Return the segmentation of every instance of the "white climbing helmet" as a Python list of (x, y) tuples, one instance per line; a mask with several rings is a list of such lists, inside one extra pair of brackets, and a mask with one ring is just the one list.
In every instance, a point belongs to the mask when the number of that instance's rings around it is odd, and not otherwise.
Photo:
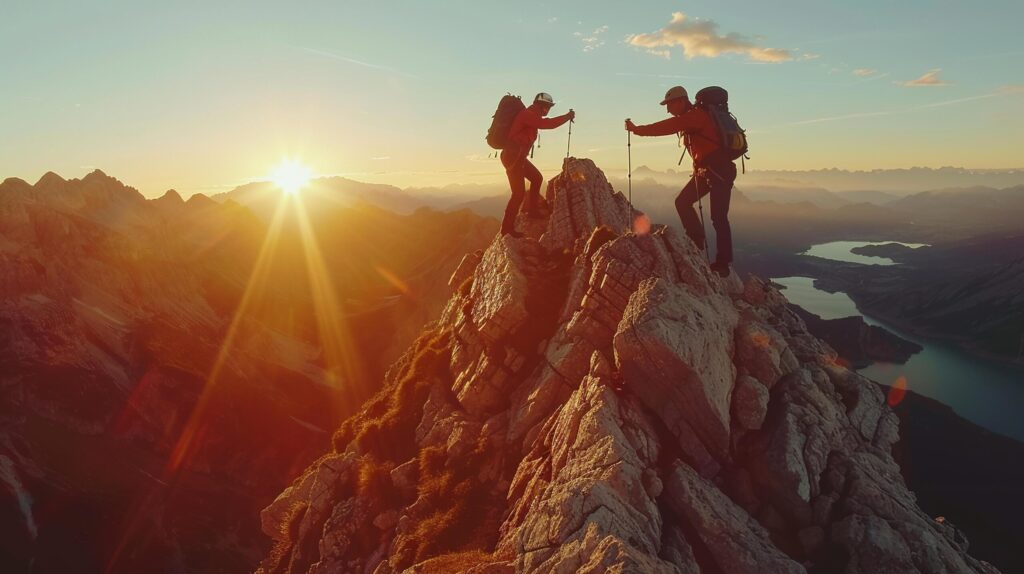
[(534, 99), (534, 103), (544, 103), (550, 106), (554, 106), (555, 103), (551, 95), (547, 93), (541, 92), (536, 95)]

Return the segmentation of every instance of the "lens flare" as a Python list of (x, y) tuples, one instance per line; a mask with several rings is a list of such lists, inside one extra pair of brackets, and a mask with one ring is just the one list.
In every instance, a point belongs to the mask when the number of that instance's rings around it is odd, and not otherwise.
[(633, 231), (638, 235), (645, 235), (651, 232), (651, 220), (644, 214), (639, 214), (634, 218), (633, 227)]
[(888, 394), (887, 401), (890, 407), (894, 407), (901, 403), (905, 396), (907, 391), (907, 381), (906, 377), (901, 375), (896, 380), (891, 387)]

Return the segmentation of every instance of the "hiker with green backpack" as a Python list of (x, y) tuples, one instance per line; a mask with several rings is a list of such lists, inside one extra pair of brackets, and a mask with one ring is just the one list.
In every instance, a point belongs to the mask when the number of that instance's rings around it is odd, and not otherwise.
[(626, 131), (639, 136), (657, 136), (681, 134), (686, 149), (693, 159), (693, 174), (675, 200), (675, 206), (685, 231), (699, 248), (707, 250), (704, 226), (693, 206), (705, 195), (710, 195), (710, 213), (717, 240), (716, 259), (710, 268), (723, 277), (728, 277), (733, 256), (731, 231), (728, 215), (732, 189), (737, 173), (734, 161), (744, 156), (747, 150), (746, 138), (743, 131), (728, 110), (728, 94), (723, 88), (707, 87), (696, 94), (696, 105), (691, 103), (685, 89), (679, 85), (668, 90), (662, 103), (673, 117), (652, 124), (636, 125), (629, 119), (625, 120)]
[[(506, 207), (501, 226), (501, 234), (522, 237), (521, 233), (515, 231), (515, 221), (521, 206), (524, 213), (531, 217), (538, 217), (541, 200), (539, 191), (544, 179), (541, 173), (528, 159), (539, 129), (553, 129), (575, 119), (575, 112), (571, 109), (565, 114), (551, 118), (546, 117), (554, 105), (553, 97), (543, 92), (536, 95), (532, 104), (526, 108), (518, 96), (507, 95), (502, 98), (494, 115), (486, 139), (490, 146), (501, 151), (500, 157), (510, 183), (511, 197)], [(527, 180), (531, 184), (528, 191), (525, 185)]]

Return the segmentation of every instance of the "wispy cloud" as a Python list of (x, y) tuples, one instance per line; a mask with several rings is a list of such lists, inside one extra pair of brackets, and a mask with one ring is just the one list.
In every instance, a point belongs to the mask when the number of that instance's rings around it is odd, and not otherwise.
[(744, 36), (734, 33), (718, 34), (718, 23), (711, 20), (691, 18), (682, 12), (675, 12), (667, 25), (653, 33), (629, 35), (626, 39), (627, 44), (642, 48), (655, 55), (662, 55), (663, 50), (679, 46), (685, 57), (691, 59), (698, 57), (714, 58), (724, 54), (733, 53), (745, 55), (752, 61), (774, 63), (792, 60), (795, 56), (789, 50), (759, 46)]
[(587, 34), (580, 32), (575, 32), (573, 36), (580, 38), (583, 45), (583, 52), (591, 52), (605, 44), (604, 35), (609, 30), (609, 26), (604, 25)]
[(391, 67), (372, 63), (359, 60), (329, 51), (302, 46), (296, 46), (297, 49), (308, 53), (335, 60), (344, 62), (362, 67), (383, 71), (411, 78), (418, 78), (416, 76)]
[(1024, 94), (1024, 85), (1018, 84), (1010, 85), (1004, 86), (998, 89), (997, 92), (1003, 95), (1013, 95)]
[(831, 122), (841, 120), (890, 115), (892, 111), (872, 111), (841, 115), (821, 117), (793, 122), (785, 125), (788, 126), (797, 126)]
[(974, 101), (992, 98), (1007, 95), (1007, 92), (1005, 92), (1001, 89), (990, 93), (942, 101), (919, 105), (905, 111), (911, 111), (934, 108), (941, 107)]
[(647, 77), (665, 79), (676, 79), (699, 80), (706, 80), (710, 78), (709, 77), (672, 74), (655, 74), (647, 73), (625, 72), (616, 72), (615, 76), (638, 77)]
[(894, 82), (898, 85), (906, 87), (937, 87), (950, 85), (950, 83), (938, 77), (941, 70), (937, 68), (929, 71), (917, 78), (912, 80)]
[(1024, 94), (1024, 85), (1007, 85), (987, 93), (911, 106), (897, 109), (871, 111), (801, 120), (780, 125), (774, 128), (817, 124), (837, 121), (870, 117), (899, 115), (976, 101), (1013, 95)]
[(852, 86), (875, 81), (888, 77), (889, 73), (882, 73), (875, 69), (869, 68), (856, 68), (849, 73), (858, 78), (841, 85)]

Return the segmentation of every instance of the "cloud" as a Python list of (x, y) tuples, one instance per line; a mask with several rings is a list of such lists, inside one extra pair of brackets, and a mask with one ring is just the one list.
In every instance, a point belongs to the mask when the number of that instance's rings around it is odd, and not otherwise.
[(371, 157), (370, 159), (374, 161), (379, 161), (390, 160), (392, 156), (377, 156), (375, 157)]
[(694, 19), (681, 12), (674, 12), (669, 24), (655, 32), (647, 34), (638, 34), (627, 36), (626, 42), (637, 47), (644, 48), (649, 51), (680, 46), (687, 59), (702, 57), (712, 58), (729, 53), (744, 54), (753, 61), (774, 63), (792, 60), (795, 56), (789, 51), (784, 49), (761, 47), (745, 37), (736, 33), (718, 34), (718, 24), (711, 20)]
[(877, 70), (868, 68), (859, 68), (853, 70), (852, 73), (853, 75), (861, 77), (869, 77), (874, 75), (878, 73)]
[(940, 101), (900, 108), (885, 110), (871, 111), (801, 120), (780, 125), (774, 128), (807, 125), (862, 118), (884, 116), (899, 115), (923, 111), (970, 102), (1020, 94), (1024, 94), (1024, 85), (1007, 85), (990, 92), (959, 98)]
[(574, 36), (579, 37), (583, 44), (583, 52), (589, 52), (594, 51), (605, 43), (603, 36), (608, 30), (609, 26), (605, 25), (596, 29), (587, 36), (580, 32), (575, 32)]
[(811, 124), (824, 123), (841, 120), (889, 115), (893, 113), (889, 111), (875, 111), (871, 112), (865, 112), (833, 116), (821, 117), (793, 122), (785, 125), (790, 126), (810, 125)]
[(298, 49), (309, 53), (336, 60), (341, 61), (363, 67), (392, 73), (411, 78), (417, 78), (415, 76), (390, 67), (361, 61), (338, 54), (327, 51), (301, 46), (297, 46)]
[(697, 76), (673, 74), (653, 74), (647, 73), (625, 72), (616, 72), (615, 76), (624, 76), (647, 77), (665, 79), (675, 79), (698, 80), (706, 80), (711, 78), (701, 76)]
[(894, 82), (899, 85), (906, 87), (934, 87), (951, 85), (950, 83), (938, 77), (942, 69), (934, 69), (927, 72), (918, 78), (911, 80), (898, 82)]

